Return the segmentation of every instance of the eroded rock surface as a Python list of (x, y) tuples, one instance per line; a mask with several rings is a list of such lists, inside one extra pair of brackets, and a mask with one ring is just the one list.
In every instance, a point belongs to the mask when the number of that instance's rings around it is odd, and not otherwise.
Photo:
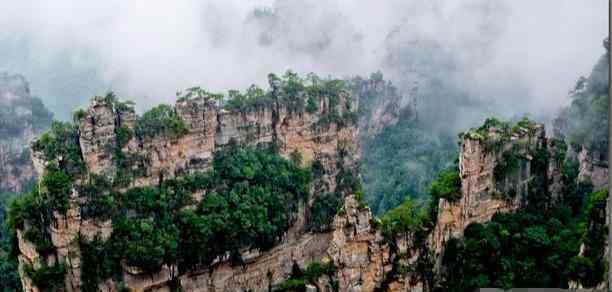
[[(437, 223), (430, 239), (433, 248), (438, 254), (442, 249), (445, 242), (451, 237), (461, 237), (466, 226), (472, 223), (483, 223), (489, 221), (495, 213), (513, 211), (520, 207), (528, 192), (529, 182), (533, 179), (535, 174), (531, 171), (531, 153), (525, 150), (530, 148), (536, 150), (546, 146), (546, 141), (544, 129), (541, 125), (535, 125), (533, 131), (521, 131), (517, 133), (513, 133), (509, 141), (502, 142), (496, 149), (485, 145), (491, 141), (466, 135), (462, 141), (459, 162), (459, 169), (462, 183), (460, 199), (455, 203), (444, 199), (439, 200)], [(500, 182), (496, 182), (494, 175), (495, 166), (502, 160), (502, 152), (511, 150), (516, 145), (522, 145), (521, 157), (518, 168), (508, 175)], [(497, 129), (491, 128), (486, 139), (499, 139)]]
[(39, 99), (31, 96), (29, 85), (25, 78), (20, 75), (14, 75), (0, 72), (0, 192), (22, 193), (29, 184), (33, 183), (37, 175), (31, 160), (28, 146), (33, 139), (50, 126), (52, 115), (44, 106)]

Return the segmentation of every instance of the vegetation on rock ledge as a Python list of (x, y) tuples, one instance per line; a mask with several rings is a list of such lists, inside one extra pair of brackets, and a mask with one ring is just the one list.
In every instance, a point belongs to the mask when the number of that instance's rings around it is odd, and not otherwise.
[(138, 119), (135, 126), (135, 132), (137, 136), (144, 138), (151, 138), (159, 135), (174, 138), (178, 138), (187, 132), (187, 128), (183, 120), (178, 115), (173, 107), (164, 104), (157, 106), (146, 112), (140, 117)]

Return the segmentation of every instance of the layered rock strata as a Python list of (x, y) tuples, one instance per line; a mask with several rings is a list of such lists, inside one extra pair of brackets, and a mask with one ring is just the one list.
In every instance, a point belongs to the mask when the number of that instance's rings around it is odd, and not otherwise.
[[(437, 222), (430, 239), (432, 248), (439, 254), (445, 243), (450, 237), (460, 237), (467, 226), (472, 223), (483, 223), (489, 221), (493, 215), (499, 212), (509, 212), (520, 208), (529, 191), (529, 184), (537, 174), (532, 171), (532, 151), (546, 147), (546, 140), (543, 125), (534, 125), (532, 129), (522, 129), (512, 134), (509, 140), (501, 142), (499, 130), (495, 128), (488, 129), (487, 137), (476, 137), (467, 133), (462, 140), (459, 161), (459, 169), (461, 180), (461, 197), (456, 203), (443, 198), (439, 200)], [(503, 159), (503, 153), (520, 145), (520, 150), (516, 150), (520, 156), (517, 168), (508, 173), (499, 182), (495, 175), (495, 168)], [(496, 148), (487, 146), (500, 141)]]
[[(130, 174), (134, 176), (129, 186), (155, 186), (163, 179), (210, 169), (214, 152), (231, 141), (245, 145), (276, 144), (281, 155), (288, 157), (295, 153), (301, 154), (303, 165), (309, 165), (315, 159), (322, 163), (324, 173), (310, 197), (315, 199), (319, 192), (333, 192), (336, 187), (336, 177), (342, 169), (356, 172), (359, 155), (358, 130), (355, 124), (340, 124), (336, 122), (324, 122), (325, 115), (334, 110), (342, 117), (357, 106), (346, 95), (338, 97), (336, 109), (329, 106), (330, 100), (324, 97), (320, 98), (319, 110), (313, 113), (292, 111), (279, 102), (242, 112), (225, 110), (209, 99), (202, 97), (178, 101), (174, 108), (178, 116), (186, 124), (186, 133), (179, 136), (166, 136), (142, 137), (130, 135), (129, 141), (119, 144), (120, 128), (136, 132), (137, 117), (132, 108), (117, 105), (106, 97), (95, 97), (87, 110), (78, 114), (78, 139), (87, 176), (101, 175), (114, 180), (118, 170), (115, 160), (119, 146), (121, 155), (129, 159)], [(343, 213), (337, 216), (329, 231), (320, 233), (306, 232), (307, 207), (313, 202), (302, 202), (297, 219), (282, 242), (268, 251), (245, 251), (242, 257), (247, 260), (245, 266), (234, 266), (229, 262), (221, 261), (204, 270), (190, 272), (180, 277), (181, 286), (188, 291), (226, 291), (247, 290), (262, 291), (287, 279), (295, 263), (303, 267), (313, 261), (331, 261), (342, 269), (338, 270), (338, 285), (344, 292), (354, 288), (370, 292), (381, 281), (389, 253), (379, 233), (370, 227), (371, 216), (367, 208), (360, 207), (350, 195), (346, 200)], [(65, 287), (67, 291), (81, 291), (81, 264), (78, 237), (93, 238), (97, 233), (105, 241), (112, 232), (112, 221), (99, 222), (83, 219), (79, 205), (84, 199), (78, 192), (81, 183), (77, 180), (69, 199), (69, 209), (65, 214), (55, 213), (52, 225), (48, 227), (54, 251), (43, 258), (23, 236), (19, 237), (21, 278), (25, 291), (38, 291), (24, 270), (26, 266), (37, 268), (44, 264), (64, 263), (66, 267)], [(164, 266), (161, 271), (152, 275), (126, 266), (123, 273), (124, 285), (137, 291), (168, 291), (170, 278), (177, 268)], [(115, 291), (120, 288), (116, 282), (110, 280), (99, 284), (101, 291)], [(42, 170), (48, 163), (40, 153), (35, 153), (35, 162)]]

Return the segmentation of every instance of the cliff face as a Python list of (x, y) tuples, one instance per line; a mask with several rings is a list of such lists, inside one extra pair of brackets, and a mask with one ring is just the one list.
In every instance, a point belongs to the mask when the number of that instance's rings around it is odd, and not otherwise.
[[(546, 143), (542, 126), (532, 124), (514, 131), (510, 136), (495, 127), (486, 128), (486, 134), (466, 134), (461, 145), (459, 168), (462, 185), (459, 201), (440, 200), (436, 226), (425, 241), (418, 240), (413, 232), (401, 233), (391, 242), (383, 237), (379, 228), (375, 228), (370, 210), (363, 206), (351, 195), (345, 196), (342, 210), (335, 216), (329, 228), (322, 232), (307, 232), (309, 212), (315, 198), (323, 193), (335, 191), (342, 171), (349, 169), (355, 176), (359, 157), (358, 128), (353, 124), (341, 126), (337, 123), (320, 124), (329, 108), (327, 98), (321, 98), (317, 113), (292, 112), (278, 103), (244, 112), (229, 111), (219, 108), (211, 99), (197, 98), (178, 101), (174, 109), (186, 126), (186, 132), (177, 137), (169, 136), (140, 137), (132, 134), (127, 140), (121, 137), (122, 128), (137, 131), (137, 117), (131, 107), (119, 106), (105, 98), (95, 97), (87, 110), (78, 116), (78, 144), (88, 176), (100, 175), (112, 178), (118, 174), (117, 159), (128, 161), (129, 175), (134, 177), (125, 188), (157, 185), (165, 179), (210, 169), (214, 152), (234, 140), (244, 145), (276, 144), (281, 155), (288, 157), (300, 152), (303, 166), (316, 161), (321, 162), (324, 175), (312, 186), (310, 200), (300, 203), (297, 217), (281, 242), (268, 250), (245, 250), (241, 252), (242, 265), (226, 259), (218, 259), (212, 265), (177, 275), (177, 265), (163, 266), (160, 271), (152, 273), (122, 264), (122, 281), (107, 279), (98, 283), (98, 289), (105, 291), (118, 291), (123, 285), (137, 291), (169, 291), (177, 282), (186, 291), (234, 291), (241, 290), (264, 291), (292, 277), (296, 265), (303, 269), (313, 262), (332, 264), (336, 269), (330, 274), (319, 276), (315, 282), (306, 287), (320, 291), (373, 291), (377, 289), (392, 291), (427, 291), (431, 289), (436, 259), (448, 238), (460, 236), (469, 223), (488, 221), (497, 212), (508, 212), (521, 207), (528, 192), (528, 185), (534, 178), (532, 167), (533, 153), (544, 148)], [(81, 208), (84, 197), (80, 192), (83, 181), (77, 180), (73, 185), (66, 213), (53, 212), (52, 224), (48, 227), (53, 251), (43, 255), (23, 236), (29, 228), (27, 222), (18, 233), (20, 274), (25, 291), (39, 291), (30, 278), (27, 267), (39, 268), (60, 263), (65, 263), (64, 287), (65, 291), (81, 291), (83, 287), (81, 249), (78, 238), (112, 240), (113, 220), (99, 220), (84, 217)], [(519, 162), (513, 167), (500, 174), (499, 167), (511, 156)], [(35, 153), (35, 164), (42, 170), (48, 163), (42, 153)], [(337, 110), (343, 116), (348, 99), (341, 99)], [(206, 192), (193, 193), (196, 202), (201, 201)]]
[[(99, 175), (115, 180), (119, 179), (117, 160), (127, 161), (128, 172), (122, 174), (134, 177), (124, 189), (141, 186), (155, 186), (165, 179), (210, 169), (214, 152), (232, 141), (245, 145), (276, 144), (281, 155), (289, 157), (296, 153), (301, 154), (301, 163), (306, 166), (316, 160), (322, 163), (323, 175), (312, 188), (309, 202), (300, 202), (297, 218), (282, 241), (269, 251), (246, 250), (240, 255), (244, 262), (241, 266), (221, 258), (211, 266), (179, 275), (178, 281), (185, 291), (230, 291), (241, 290), (264, 291), (290, 277), (294, 264), (303, 267), (312, 262), (329, 262), (338, 268), (333, 276), (322, 277), (317, 284), (322, 291), (332, 291), (336, 287), (342, 291), (371, 291), (380, 284), (390, 267), (389, 248), (378, 231), (372, 228), (370, 211), (349, 195), (344, 198), (344, 206), (326, 232), (307, 232), (307, 219), (311, 203), (320, 193), (336, 191), (339, 173), (348, 171), (356, 175), (359, 156), (358, 127), (353, 123), (326, 122), (326, 115), (335, 110), (341, 117), (357, 106), (346, 96), (339, 96), (335, 108), (330, 107), (330, 99), (321, 97), (317, 112), (295, 112), (278, 102), (249, 111), (228, 111), (217, 106), (214, 101), (203, 97), (179, 100), (174, 107), (176, 113), (186, 126), (186, 132), (176, 137), (164, 135), (150, 137), (122, 136), (123, 129), (137, 132), (137, 117), (132, 108), (102, 97), (93, 98), (88, 110), (77, 113), (78, 142), (87, 177)], [(85, 199), (80, 192), (85, 178), (74, 181), (66, 213), (54, 211), (51, 224), (47, 226), (53, 250), (42, 255), (23, 235), (30, 228), (27, 221), (18, 233), (20, 274), (25, 291), (39, 291), (26, 270), (63, 263), (66, 269), (64, 287), (65, 291), (82, 291), (82, 263), (79, 238), (109, 240), (113, 232), (112, 220), (86, 219), (81, 206)], [(158, 272), (151, 274), (123, 264), (123, 285), (138, 291), (167, 291), (176, 275), (177, 266), (165, 266)], [(104, 291), (117, 291), (120, 287), (116, 280), (106, 279), (97, 286)], [(36, 152), (34, 162), (41, 171), (52, 162), (46, 160), (44, 154)], [(201, 192), (192, 194), (196, 202), (202, 200)]]
[[(272, 285), (288, 278), (294, 263), (304, 268), (310, 262), (316, 261), (327, 263), (331, 263), (338, 268), (333, 275), (322, 276), (310, 287), (319, 291), (372, 291), (380, 285), (385, 275), (391, 268), (389, 258), (389, 248), (384, 242), (380, 234), (370, 226), (371, 215), (368, 209), (360, 208), (353, 195), (345, 199), (344, 211), (337, 215), (333, 222), (331, 231), (324, 233), (308, 233), (291, 242), (284, 243), (267, 252), (254, 256), (252, 260), (240, 267), (234, 267), (227, 263), (223, 263), (212, 270), (189, 274), (180, 278), (181, 286), (187, 291), (241, 291), (246, 289), (254, 291), (267, 291)], [(163, 286), (154, 291), (165, 291)]]
[(28, 145), (37, 135), (50, 126), (52, 115), (46, 109), (39, 99), (31, 96), (29, 86), (24, 77), (20, 75), (11, 75), (7, 73), (0, 73), (0, 193), (5, 192), (21, 193), (28, 184), (32, 184), (36, 176), (30, 157)]
[[(384, 128), (398, 123), (400, 116), (402, 98), (399, 92), (390, 82), (384, 80), (381, 73), (374, 73), (370, 78), (364, 79), (357, 77), (349, 81), (351, 90), (354, 96), (358, 97), (360, 104), (360, 113), (359, 126), (362, 139), (370, 139), (377, 134)], [(415, 110), (411, 105), (405, 108), (409, 111), (408, 115), (415, 115)]]
[(599, 151), (590, 151), (585, 147), (582, 148), (577, 157), (579, 164), (579, 172), (578, 181), (583, 182), (590, 182), (593, 186), (594, 190), (599, 190), (608, 187), (608, 160), (607, 153), (603, 153)]
[[(512, 211), (521, 207), (529, 192), (529, 184), (537, 174), (532, 169), (533, 152), (546, 148), (546, 140), (543, 125), (531, 125), (531, 128), (522, 128), (510, 135), (509, 139), (503, 140), (501, 130), (494, 127), (487, 128), (484, 136), (470, 133), (465, 134), (462, 141), (459, 159), (459, 169), (461, 180), (461, 195), (459, 201), (450, 201), (443, 198), (439, 200), (437, 222), (430, 239), (433, 250), (440, 253), (446, 241), (451, 237), (460, 237), (465, 227), (472, 223), (483, 223), (489, 221), (495, 213)], [(515, 156), (510, 159), (516, 159), (514, 167), (504, 170), (500, 165), (506, 163), (509, 155)]]
[[(302, 162), (306, 165), (312, 162), (315, 158), (335, 162), (339, 148), (349, 147), (354, 156), (353, 160), (358, 161), (358, 143), (355, 143), (359, 130), (355, 127), (339, 127), (335, 122), (324, 128), (319, 128), (317, 124), (324, 112), (310, 114), (306, 112), (294, 113), (282, 106), (261, 107), (249, 112), (233, 112), (218, 108), (213, 101), (200, 98), (176, 102), (176, 113), (187, 124), (187, 133), (175, 139), (162, 136), (142, 139), (133, 136), (121, 150), (126, 156), (134, 159), (133, 170), (137, 170), (143, 175), (137, 176), (134, 185), (151, 185), (157, 182), (162, 176), (171, 177), (209, 168), (214, 151), (233, 140), (240, 144), (255, 145), (275, 142), (279, 145), (280, 154), (287, 157), (297, 150), (302, 156)], [(117, 141), (116, 129), (123, 126), (134, 131), (136, 116), (132, 109), (114, 112), (112, 106), (99, 97), (93, 99), (91, 104), (85, 115), (79, 120), (80, 143), (85, 163), (90, 173), (110, 175), (114, 173), (112, 149)], [(319, 107), (327, 108), (324, 99)], [(338, 109), (342, 115), (343, 107), (339, 105)], [(331, 162), (328, 167), (336, 167)]]

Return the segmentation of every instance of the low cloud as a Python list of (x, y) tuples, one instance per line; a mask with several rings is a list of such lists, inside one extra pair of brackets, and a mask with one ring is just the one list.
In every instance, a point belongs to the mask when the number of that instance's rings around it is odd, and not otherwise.
[(406, 96), (418, 95), (424, 119), (429, 119), (438, 128), (456, 128), (471, 126), (485, 115), (496, 114), (510, 117), (528, 112), (545, 119), (567, 101), (567, 93), (579, 75), (586, 75), (603, 51), (600, 43), (607, 32), (607, 2), (602, 0), (489, 1), (483, 0), (382, 1), (348, 0), (319, 1), (311, 0), (244, 1), (234, 0), (204, 1), (126, 1), (114, 0), (97, 3), (65, 0), (46, 2), (24, 0), (5, 3), (0, 11), (0, 70), (24, 74), (30, 81), (33, 93), (40, 96), (62, 118), (67, 118), (71, 109), (85, 104), (90, 96), (113, 89), (119, 96), (136, 100), (141, 110), (159, 102), (173, 102), (175, 91), (198, 84), (213, 91), (247, 87), (254, 82), (264, 86), (267, 73), (291, 70), (343, 77), (368, 74), (379, 69), (398, 86)]

